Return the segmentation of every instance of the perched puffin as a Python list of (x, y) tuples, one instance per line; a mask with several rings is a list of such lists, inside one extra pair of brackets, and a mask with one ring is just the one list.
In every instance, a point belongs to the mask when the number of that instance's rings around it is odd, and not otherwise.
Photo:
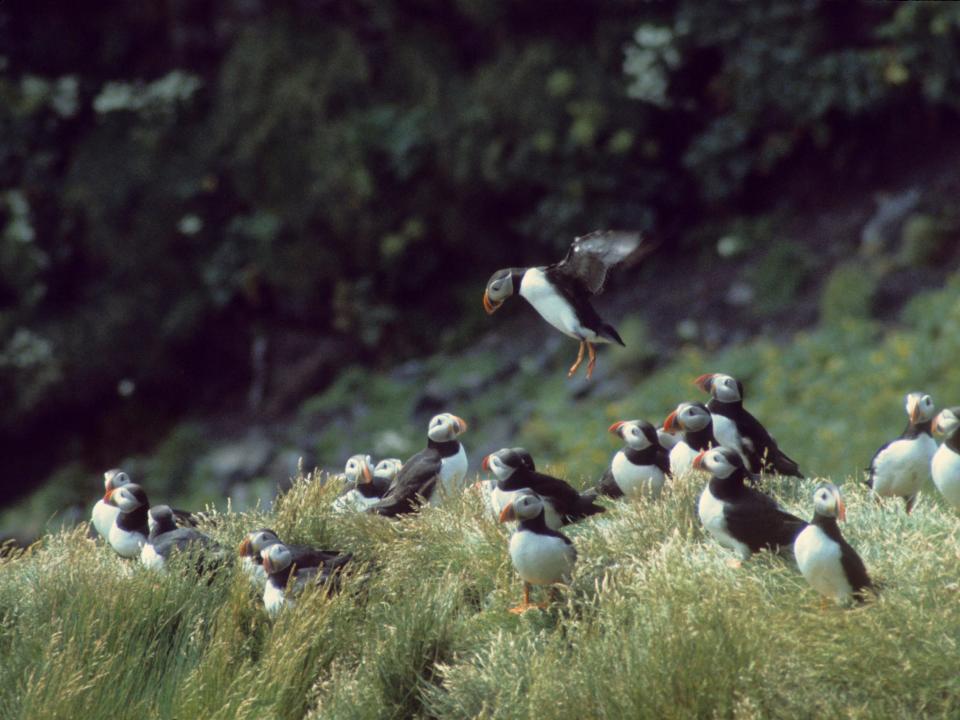
[(572, 377), (582, 363), (585, 349), (589, 355), (586, 377), (591, 378), (596, 361), (594, 344), (615, 342), (624, 345), (616, 329), (601, 318), (590, 302), (590, 297), (602, 292), (609, 269), (637, 251), (643, 241), (639, 232), (597, 231), (575, 239), (563, 260), (551, 265), (526, 268), (508, 268), (499, 270), (493, 274), (487, 284), (483, 298), (483, 305), (488, 314), (495, 312), (508, 297), (518, 291), (548, 323), (580, 343), (577, 358), (567, 376)]
[(845, 507), (838, 488), (830, 482), (823, 482), (814, 491), (814, 515), (811, 523), (798, 534), (794, 543), (794, 552), (800, 571), (811, 586), (822, 595), (834, 598), (838, 604), (845, 605), (855, 599), (859, 602), (864, 601), (864, 591), (873, 587), (862, 559), (842, 536), (837, 521), (845, 521)]
[(511, 613), (522, 613), (534, 607), (546, 608), (545, 604), (531, 604), (530, 599), (531, 585), (551, 585), (562, 582), (568, 583), (577, 558), (576, 550), (569, 538), (547, 525), (544, 512), (545, 504), (538, 495), (530, 493), (519, 496), (504, 508), (498, 520), (502, 523), (519, 520), (518, 526), (510, 537), (509, 552), (513, 564), (523, 581), (523, 600), (521, 604), (511, 609)]
[(368, 510), (384, 516), (392, 517), (412, 512), (419, 506), (419, 496), (433, 504), (438, 504), (444, 494), (453, 494), (462, 490), (462, 482), (466, 474), (467, 460), (464, 448), (457, 438), (469, 428), (465, 420), (449, 413), (443, 413), (432, 418), (428, 426), (428, 440), (427, 447), (406, 461), (381, 500), (371, 506)]
[[(262, 551), (271, 545), (280, 544), (281, 540), (273, 530), (268, 528), (260, 528), (247, 534), (239, 546), (238, 552), (244, 571), (248, 573), (256, 584), (262, 584), (266, 582), (267, 576), (262, 564)], [(305, 545), (284, 544), (292, 556), (292, 562), (299, 568), (316, 567), (332, 557), (339, 555), (338, 551), (323, 549)]]
[(150, 508), (148, 512), (149, 535), (141, 550), (140, 559), (142, 564), (150, 569), (162, 570), (174, 552), (182, 552), (190, 548), (202, 548), (197, 557), (197, 571), (201, 573), (217, 566), (224, 560), (221, 547), (207, 535), (194, 528), (181, 528), (176, 525), (172, 509), (166, 505), (158, 505)]
[(622, 439), (626, 446), (616, 453), (598, 486), (599, 492), (611, 498), (632, 497), (643, 495), (657, 498), (661, 493), (666, 477), (670, 476), (670, 466), (669, 453), (660, 445), (657, 431), (652, 424), (643, 420), (618, 421), (609, 427), (609, 431)]
[(682, 437), (669, 452), (669, 462), (671, 474), (677, 476), (689, 472), (693, 467), (693, 463), (699, 452), (720, 445), (714, 434), (712, 415), (704, 404), (697, 402), (683, 402), (663, 422), (663, 429), (668, 433), (682, 432)]
[(946, 438), (934, 455), (931, 465), (931, 472), (934, 483), (945, 499), (956, 509), (960, 509), (960, 407), (953, 407), (941, 411), (934, 420), (934, 432)]
[(695, 382), (698, 387), (713, 396), (707, 406), (714, 418), (714, 432), (721, 445), (735, 449), (741, 455), (748, 470), (754, 473), (773, 471), (782, 475), (803, 478), (798, 465), (781, 450), (775, 440), (759, 421), (743, 407), (744, 394), (742, 382), (728, 375), (714, 373), (701, 375)]
[(127, 473), (119, 469), (113, 468), (103, 473), (105, 494), (102, 499), (97, 501), (92, 512), (91, 521), (98, 534), (106, 540), (115, 519), (121, 510), (117, 506), (109, 502), (111, 492), (117, 488), (132, 483)]
[(497, 479), (498, 489), (503, 492), (511, 492), (528, 490), (539, 495), (544, 502), (546, 522), (553, 530), (594, 514), (604, 512), (605, 508), (594, 503), (598, 493), (594, 490), (579, 492), (563, 480), (530, 470), (522, 455), (513, 449), (505, 448), (485, 457), (482, 465), (483, 469), (493, 472)]
[(883, 445), (874, 455), (869, 466), (867, 483), (877, 495), (887, 497), (894, 496), (903, 498), (909, 513), (925, 480), (931, 476), (931, 462), (937, 450), (937, 444), (931, 433), (935, 409), (933, 401), (929, 395), (919, 392), (911, 392), (906, 396), (905, 404), (909, 422), (900, 437)]
[(338, 585), (339, 575), (346, 564), (353, 558), (350, 553), (331, 553), (318, 564), (310, 567), (299, 567), (294, 560), (294, 554), (291, 549), (282, 543), (274, 543), (261, 550), (262, 565), (267, 577), (262, 599), (266, 610), (271, 617), (275, 617), (284, 606), (292, 606), (294, 602), (290, 596), (298, 594), (310, 583), (323, 587), (329, 583), (331, 588), (336, 589)]
[(378, 462), (373, 471), (374, 483), (386, 482), (387, 489), (398, 474), (403, 465), (403, 461), (397, 458), (387, 458)]
[(735, 550), (740, 560), (746, 560), (754, 553), (764, 548), (789, 547), (806, 525), (804, 521), (783, 510), (772, 498), (744, 484), (748, 474), (738, 453), (730, 448), (720, 447), (700, 452), (694, 462), (694, 468), (707, 470), (712, 476), (699, 501), (698, 514), (704, 527), (722, 546)]
[(374, 471), (371, 457), (367, 455), (355, 455), (349, 458), (345, 466), (344, 475), (347, 482), (344, 493), (334, 502), (333, 508), (334, 512), (359, 511), (364, 510), (376, 503), (382, 498), (389, 488), (392, 478), (378, 477)]
[(148, 520), (149, 501), (145, 492), (138, 484), (128, 483), (111, 491), (107, 503), (116, 506), (119, 511), (111, 526), (107, 539), (112, 548), (123, 558), (139, 558), (143, 546), (146, 542), (149, 533)]
[[(483, 496), (485, 505), (489, 508), (495, 519), (499, 517), (504, 508), (518, 496), (527, 492), (526, 490), (515, 491), (503, 490), (499, 489), (499, 480), (496, 472), (493, 479), (479, 482), (476, 484)], [(530, 453), (524, 447), (516, 447), (511, 449), (517, 456), (524, 467), (532, 472), (536, 470), (534, 459)], [(552, 522), (551, 527), (560, 527), (563, 523), (551, 506), (547, 511), (549, 519), (548, 523)], [(504, 465), (501, 472), (506, 478), (509, 472)], [(483, 469), (493, 472), (488, 466)]]

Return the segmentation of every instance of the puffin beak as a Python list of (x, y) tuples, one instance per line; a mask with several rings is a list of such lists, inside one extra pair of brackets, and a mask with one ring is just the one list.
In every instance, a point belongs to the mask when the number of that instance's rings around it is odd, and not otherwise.
[(364, 483), (372, 483), (372, 473), (368, 465), (365, 462), (362, 467), (362, 474), (364, 479)]
[(461, 418), (457, 416), (453, 416), (454, 420), (458, 425), (458, 434), (462, 434), (468, 430), (469, 426), (467, 422)]
[(489, 460), (490, 456), (488, 455), (483, 458), (481, 465), (482, 469), (486, 471), (490, 471), (490, 467)]
[(697, 455), (693, 461), (692, 465), (694, 469), (698, 469), (698, 470), (702, 469), (703, 461), (707, 451), (703, 450)]
[(505, 507), (504, 507), (499, 516), (499, 523), (504, 523), (516, 520), (517, 518), (513, 502), (511, 502)]
[(252, 551), (251, 542), (249, 537), (245, 537), (240, 543), (238, 548), (238, 552), (241, 557), (249, 557), (253, 555)]
[(916, 423), (919, 417), (919, 403), (914, 401), (911, 405), (909, 417), (912, 424)]
[(678, 420), (677, 412), (673, 411), (668, 415), (663, 424), (663, 430), (668, 433), (675, 434), (677, 430)]
[(110, 498), (112, 494), (112, 489), (107, 489), (103, 497), (103, 502), (107, 504), (111, 504), (110, 502)]
[(483, 299), (483, 305), (485, 310), (487, 314), (492, 314), (502, 305), (502, 301), (495, 303), (490, 300), (488, 292), (485, 289)]
[(694, 382), (696, 386), (705, 392), (711, 392), (711, 387), (713, 378), (715, 374), (704, 374), (698, 377)]
[(846, 518), (846, 513), (845, 504), (839, 497), (837, 502), (838, 508), (838, 518), (841, 522), (845, 522)]
[(625, 423), (625, 421), (618, 421), (609, 426), (608, 430), (611, 434), (615, 434), (619, 436), (621, 435), (620, 431), (622, 427)]
[(933, 432), (938, 435), (942, 435), (946, 433), (942, 422), (942, 417), (943, 413), (941, 412), (935, 417), (933, 427)]
[(264, 570), (267, 574), (272, 574), (273, 570), (272, 564), (268, 556), (262, 554), (261, 559), (261, 563)]

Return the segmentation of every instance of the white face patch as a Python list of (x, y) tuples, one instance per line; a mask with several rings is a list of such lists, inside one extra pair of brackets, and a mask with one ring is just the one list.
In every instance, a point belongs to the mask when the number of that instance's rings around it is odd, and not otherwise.
[(742, 399), (735, 379), (729, 375), (721, 374), (715, 374), (712, 380), (712, 387), (714, 396), (721, 402), (736, 402)]
[(735, 468), (726, 457), (722, 450), (716, 449), (708, 452), (705, 456), (703, 462), (703, 466), (715, 476), (722, 479), (730, 476)]
[(699, 407), (692, 405), (683, 405), (681, 410), (678, 416), (684, 429), (694, 431), (699, 431), (706, 427), (711, 421), (711, 417), (709, 413), (705, 412)]
[(626, 444), (630, 447), (637, 450), (642, 450), (648, 448), (651, 444), (649, 440), (641, 427), (634, 423), (630, 422), (623, 424), (621, 434)]

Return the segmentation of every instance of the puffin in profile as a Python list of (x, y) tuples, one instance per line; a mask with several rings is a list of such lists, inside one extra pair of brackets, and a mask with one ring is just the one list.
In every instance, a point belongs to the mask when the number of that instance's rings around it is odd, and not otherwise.
[(428, 440), (427, 447), (407, 460), (381, 500), (371, 506), (368, 510), (387, 517), (393, 517), (416, 511), (421, 498), (435, 505), (439, 503), (443, 495), (462, 491), (462, 482), (467, 470), (467, 457), (463, 446), (457, 438), (469, 428), (465, 420), (449, 413), (443, 413), (432, 418), (428, 425)]
[(599, 493), (612, 498), (647, 496), (655, 498), (659, 497), (666, 479), (670, 474), (670, 465), (669, 454), (660, 444), (656, 428), (649, 422), (643, 420), (617, 421), (609, 427), (609, 432), (618, 436), (624, 441), (625, 446), (614, 455), (608, 468), (598, 484)]
[(794, 543), (794, 552), (801, 573), (811, 586), (823, 596), (833, 598), (839, 605), (848, 605), (854, 599), (858, 602), (864, 602), (864, 591), (874, 588), (862, 559), (843, 537), (838, 526), (838, 520), (845, 521), (845, 507), (838, 488), (830, 482), (824, 482), (817, 486), (814, 492), (814, 515), (809, 525), (798, 534)]
[(909, 420), (906, 428), (899, 437), (881, 446), (874, 455), (868, 469), (867, 483), (879, 497), (900, 497), (904, 499), (907, 513), (911, 511), (919, 492), (927, 478), (931, 477), (931, 464), (938, 446), (932, 435), (932, 427), (935, 408), (932, 398), (923, 392), (910, 392), (905, 399), (906, 412)]
[(705, 529), (724, 547), (735, 550), (740, 561), (747, 560), (753, 553), (765, 548), (791, 547), (797, 536), (806, 526), (806, 522), (785, 511), (770, 497), (744, 483), (748, 476), (740, 455), (730, 448), (720, 447), (700, 452), (694, 462), (694, 468), (708, 471), (712, 475), (699, 500), (698, 511), (699, 518)]
[(568, 583), (577, 558), (576, 550), (569, 538), (547, 525), (545, 518), (544, 503), (540, 497), (532, 492), (517, 497), (502, 510), (499, 521), (503, 523), (519, 520), (518, 526), (511, 536), (509, 544), (509, 551), (512, 563), (523, 581), (523, 602), (509, 611), (519, 614), (535, 607), (546, 608), (546, 604), (534, 604), (530, 602), (530, 585), (553, 585), (561, 582)]
[(117, 554), (125, 558), (138, 558), (149, 534), (148, 519), (149, 501), (145, 491), (138, 484), (128, 483), (111, 491), (107, 503), (118, 508), (118, 512), (107, 535), (108, 542)]
[(564, 259), (551, 265), (526, 268), (507, 268), (496, 271), (488, 281), (483, 298), (483, 304), (487, 314), (492, 314), (515, 292), (526, 299), (541, 316), (551, 325), (580, 343), (577, 357), (567, 376), (572, 377), (581, 365), (586, 351), (589, 356), (586, 377), (591, 378), (596, 362), (595, 344), (613, 342), (625, 345), (615, 328), (601, 318), (590, 302), (590, 298), (602, 291), (609, 270), (636, 252), (642, 243), (642, 236), (637, 232), (597, 231), (584, 236), (575, 238)]
[(756, 474), (773, 471), (781, 475), (803, 478), (797, 463), (786, 455), (779, 447), (776, 441), (759, 421), (743, 407), (744, 392), (742, 383), (731, 376), (719, 373), (701, 375), (694, 383), (712, 396), (707, 406), (714, 418), (714, 432), (721, 445), (735, 449), (741, 455), (748, 470)]
[(960, 407), (953, 407), (943, 410), (935, 417), (933, 429), (935, 433), (946, 438), (934, 455), (931, 465), (932, 478), (937, 488), (950, 505), (956, 509), (960, 510)]
[[(528, 491), (504, 491), (499, 488), (497, 476), (494, 472), (494, 479), (479, 481), (476, 486), (482, 494), (485, 505), (489, 508), (495, 519), (499, 517), (504, 508), (518, 496)], [(532, 471), (536, 470), (535, 462), (531, 454), (524, 447), (516, 447), (511, 449), (519, 458), (525, 468)], [(563, 523), (552, 509), (555, 526), (560, 527)]]
[(497, 487), (502, 492), (526, 491), (535, 493), (543, 500), (546, 522), (553, 530), (589, 516), (606, 511), (604, 507), (595, 503), (598, 493), (594, 490), (579, 492), (565, 481), (530, 469), (522, 454), (511, 448), (505, 448), (484, 457), (482, 468), (491, 472), (497, 477)]
[(332, 505), (335, 512), (358, 511), (364, 510), (376, 503), (385, 495), (393, 478), (388, 479), (382, 476), (378, 477), (374, 471), (371, 456), (359, 454), (349, 458), (345, 466), (344, 475), (346, 481), (345, 490)]
[(289, 547), (281, 543), (273, 543), (261, 551), (262, 566), (267, 576), (263, 594), (264, 607), (270, 617), (275, 617), (284, 607), (295, 605), (292, 597), (302, 592), (310, 582), (316, 586), (328, 586), (334, 590), (338, 589), (339, 575), (352, 558), (350, 553), (331, 553), (318, 564), (310, 567), (298, 566), (294, 560), (294, 554)]
[(387, 458), (379, 461), (373, 469), (374, 484), (385, 483), (387, 489), (398, 474), (403, 464), (403, 460), (396, 458)]
[(127, 473), (120, 469), (114, 468), (103, 473), (105, 494), (102, 499), (97, 501), (92, 512), (91, 521), (98, 534), (106, 540), (113, 524), (120, 510), (116, 505), (109, 502), (110, 495), (114, 489), (132, 483)]
[[(256, 584), (261, 585), (266, 582), (267, 576), (262, 563), (262, 551), (272, 545), (282, 543), (276, 532), (269, 528), (259, 528), (248, 533), (240, 543), (238, 551), (242, 568)], [(316, 567), (332, 557), (339, 555), (338, 551), (328, 550), (306, 545), (299, 545), (283, 543), (292, 555), (292, 562), (299, 568)]]
[(682, 432), (682, 438), (672, 448), (669, 453), (669, 462), (671, 474), (675, 477), (692, 471), (694, 460), (701, 451), (720, 446), (714, 432), (712, 415), (703, 403), (695, 402), (684, 402), (668, 415), (663, 424), (664, 431), (671, 434)]
[(220, 546), (209, 536), (192, 527), (182, 528), (177, 526), (172, 509), (166, 505), (158, 505), (150, 508), (148, 512), (148, 522), (149, 534), (141, 549), (140, 560), (144, 566), (157, 570), (163, 570), (167, 562), (175, 552), (181, 552), (195, 548), (199, 549), (196, 559), (196, 566), (198, 574), (214, 568), (225, 560)]

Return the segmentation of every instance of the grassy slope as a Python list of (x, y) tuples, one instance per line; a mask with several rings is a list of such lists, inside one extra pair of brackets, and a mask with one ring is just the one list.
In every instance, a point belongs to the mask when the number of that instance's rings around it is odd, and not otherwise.
[[(784, 350), (763, 342), (712, 357), (689, 351), (616, 404), (572, 408), (549, 380), (522, 440), (546, 449), (587, 482), (612, 451), (603, 423), (626, 415), (660, 417), (696, 373), (721, 368), (748, 378), (749, 404), (811, 473), (830, 473), (844, 485), (849, 511), (845, 533), (886, 588), (880, 600), (861, 609), (824, 611), (789, 561), (762, 555), (736, 571), (723, 564), (727, 554), (704, 538), (694, 515), (699, 481), (679, 479), (660, 502), (616, 504), (606, 515), (569, 529), (581, 555), (573, 585), (553, 611), (514, 617), (505, 611), (519, 599), (520, 585), (506, 554), (506, 530), (492, 522), (474, 495), (399, 523), (366, 516), (333, 517), (328, 509), (336, 489), (302, 478), (269, 515), (225, 513), (213, 533), (233, 546), (247, 529), (267, 522), (292, 541), (308, 541), (350, 549), (378, 568), (369, 582), (347, 581), (344, 592), (331, 600), (315, 593), (271, 625), (243, 577), (226, 572), (208, 586), (175, 572), (161, 578), (121, 560), (77, 531), (50, 535), (30, 551), (0, 567), (0, 718), (71, 718), (530, 717), (955, 717), (960, 711), (960, 685), (954, 663), (960, 632), (956, 563), (960, 554), (960, 519), (930, 493), (909, 518), (893, 502), (878, 507), (848, 475), (865, 464), (874, 448), (902, 425), (903, 392), (921, 386), (942, 403), (959, 384), (960, 304), (956, 285), (913, 302), (902, 329), (885, 333), (859, 320), (804, 335)], [(788, 508), (806, 517), (814, 482), (774, 481), (772, 489)]]

